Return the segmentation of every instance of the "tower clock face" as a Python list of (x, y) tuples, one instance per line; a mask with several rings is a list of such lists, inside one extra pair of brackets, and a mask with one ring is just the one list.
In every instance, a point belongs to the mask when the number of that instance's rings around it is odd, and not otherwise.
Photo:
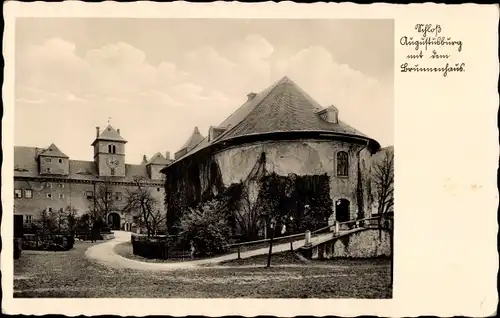
[(107, 159), (107, 165), (111, 168), (116, 168), (118, 166), (119, 162), (117, 158), (115, 157), (111, 157)]

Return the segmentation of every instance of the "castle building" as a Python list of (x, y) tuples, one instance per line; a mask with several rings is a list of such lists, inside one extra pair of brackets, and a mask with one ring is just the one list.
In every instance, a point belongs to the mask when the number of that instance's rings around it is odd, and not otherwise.
[[(294, 209), (299, 216), (304, 214), (308, 208), (324, 209), (327, 218), (321, 217), (321, 221), (331, 223), (336, 220), (342, 222), (353, 220), (362, 216), (369, 217), (374, 209), (373, 201), (370, 193), (370, 171), (373, 157), (380, 149), (379, 143), (341, 120), (338, 107), (332, 105), (325, 107), (320, 105), (290, 79), (285, 77), (259, 93), (249, 93), (244, 104), (217, 126), (212, 126), (204, 137), (196, 127), (183, 147), (175, 153), (174, 161), (162, 170), (166, 175), (166, 198), (167, 220), (173, 228), (179, 213), (239, 183), (254, 180), (270, 174), (292, 179), (297, 176), (317, 180), (324, 180), (321, 187), (332, 202), (320, 207), (313, 196), (321, 188), (302, 189), (307, 193), (313, 193), (309, 198), (299, 195), (295, 196), (300, 200), (289, 205), (286, 209)], [(260, 192), (254, 185), (253, 194), (247, 204), (258, 204)]]
[(125, 205), (127, 191), (134, 191), (136, 187), (135, 181), (139, 178), (147, 185), (153, 197), (159, 201), (159, 208), (163, 209), (164, 191), (164, 175), (159, 171), (171, 162), (169, 152), (164, 155), (157, 153), (149, 160), (144, 156), (142, 163), (138, 165), (126, 163), (126, 140), (120, 135), (120, 130), (109, 125), (102, 131), (96, 126), (96, 136), (91, 145), (93, 149), (93, 161), (72, 160), (53, 143), (48, 148), (26, 147), (14, 146), (14, 214), (17, 219), (27, 225), (39, 218), (42, 211), (50, 212), (63, 210), (69, 207), (75, 208), (79, 215), (89, 213), (100, 188), (105, 187), (110, 200), (114, 202), (112, 211), (107, 211), (105, 219), (112, 229), (119, 229), (130, 230), (134, 223), (133, 213), (125, 213), (122, 209)]

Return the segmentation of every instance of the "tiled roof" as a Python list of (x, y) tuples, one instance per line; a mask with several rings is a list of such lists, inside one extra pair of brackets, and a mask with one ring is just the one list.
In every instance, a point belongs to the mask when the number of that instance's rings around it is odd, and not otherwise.
[(167, 159), (159, 152), (158, 152), (145, 164), (148, 165), (154, 164), (161, 165), (167, 165), (171, 163), (173, 161)]
[[(198, 145), (173, 162), (176, 162), (212, 144), (243, 136), (283, 132), (331, 132), (366, 138), (369, 138), (359, 131), (339, 120), (335, 123), (329, 122), (321, 118), (318, 113), (325, 109), (292, 81), (288, 77), (284, 77), (266, 89), (252, 97), (217, 127), (228, 127), (225, 131), (212, 141), (205, 137)], [(326, 109), (333, 109), (338, 111), (335, 106), (331, 106)]]
[(122, 142), (126, 142), (126, 140), (118, 134), (118, 132), (110, 125), (109, 124), (94, 142), (93, 144), (98, 140), (115, 141)]
[(33, 175), (38, 175), (38, 170), (37, 157), (44, 149), (32, 147), (19, 147), (15, 146), (14, 149), (14, 170), (15, 175), (24, 175), (28, 176)]
[[(92, 161), (70, 160), (69, 163), (69, 175), (64, 176), (62, 175), (40, 175), (38, 169), (37, 156), (43, 149), (32, 147), (16, 147), (14, 149), (14, 177), (48, 178), (47, 177), (64, 180), (85, 180), (90, 181), (97, 180), (101, 180), (104, 178), (99, 178), (95, 163)], [(146, 165), (139, 165), (125, 164), (126, 173), (125, 177), (106, 177), (106, 180), (110, 181), (125, 182), (132, 182), (136, 176), (144, 177), (149, 179)]]
[(65, 158), (69, 158), (68, 156), (58, 149), (58, 148), (53, 142), (51, 145), (40, 153), (40, 156), (50, 157)]
[(226, 140), (237, 137), (247, 135), (280, 132), (303, 131), (325, 131), (354, 135), (367, 137), (362, 133), (342, 122), (332, 123), (325, 121), (315, 113), (323, 108), (292, 81), (286, 77), (280, 80), (258, 104), (239, 123), (222, 134), (218, 141)]

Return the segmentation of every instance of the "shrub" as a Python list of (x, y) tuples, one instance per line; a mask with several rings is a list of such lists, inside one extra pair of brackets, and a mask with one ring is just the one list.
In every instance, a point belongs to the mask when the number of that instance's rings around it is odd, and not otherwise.
[(68, 235), (56, 234), (43, 235), (33, 234), (26, 234), (22, 242), (22, 249), (27, 250), (36, 250), (59, 251), (64, 251), (72, 249), (74, 244), (74, 240), (72, 236)]
[(147, 258), (154, 259), (185, 258), (190, 258), (190, 252), (180, 241), (178, 237), (172, 236), (156, 236), (136, 235), (132, 235), (132, 246), (133, 254), (136, 255)]
[(231, 229), (221, 204), (219, 201), (214, 200), (201, 204), (197, 209), (191, 209), (181, 217), (180, 224), (181, 234), (184, 240), (193, 243), (195, 256), (209, 256), (225, 252), (227, 251), (227, 247), (231, 234)]

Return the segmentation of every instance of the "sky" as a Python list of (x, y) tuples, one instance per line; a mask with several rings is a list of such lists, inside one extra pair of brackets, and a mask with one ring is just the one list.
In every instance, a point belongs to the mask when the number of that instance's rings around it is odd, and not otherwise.
[(144, 154), (149, 158), (157, 152), (174, 154), (189, 137), (196, 125), (205, 137), (210, 126), (216, 126), (246, 101), (248, 93), (261, 91), (284, 76), (292, 80), (323, 106), (335, 105), (339, 110), (339, 119), (380, 142), (382, 146), (394, 145), (393, 126), (394, 28), (392, 20), (189, 19), (85, 18), (17, 18), (16, 23), (15, 116), (15, 145), (20, 146), (47, 147), (53, 142), (73, 160), (92, 160), (93, 151), (90, 145), (95, 138), (95, 126), (103, 128), (110, 122), (128, 142), (126, 146), (126, 162), (139, 164)]

